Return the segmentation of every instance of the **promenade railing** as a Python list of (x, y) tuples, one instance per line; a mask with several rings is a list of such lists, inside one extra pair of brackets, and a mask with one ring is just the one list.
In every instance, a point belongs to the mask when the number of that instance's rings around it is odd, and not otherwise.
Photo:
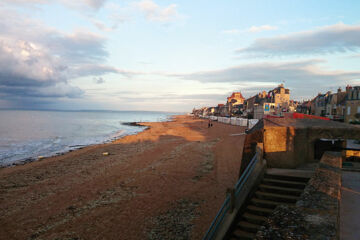
[(212, 240), (218, 238), (218, 233), (219, 229), (223, 228), (224, 223), (224, 219), (228, 214), (232, 213), (238, 202), (245, 184), (253, 172), (258, 162), (261, 161), (261, 157), (258, 157), (259, 153), (256, 153), (246, 168), (233, 189), (230, 191), (228, 193), (225, 200), (208, 230), (202, 240)]

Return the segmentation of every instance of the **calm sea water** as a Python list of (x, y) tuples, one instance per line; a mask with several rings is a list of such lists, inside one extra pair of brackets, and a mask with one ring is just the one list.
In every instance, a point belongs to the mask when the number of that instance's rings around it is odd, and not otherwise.
[(121, 111), (36, 111), (0, 110), (0, 166), (8, 166), (14, 164), (37, 159), (38, 156), (51, 156), (65, 152), (88, 145), (103, 143), (110, 141), (125, 135), (134, 134), (144, 130), (144, 127), (139, 127), (123, 125), (122, 123), (144, 121), (150, 122), (159, 121), (166, 121), (173, 113), (151, 112)]

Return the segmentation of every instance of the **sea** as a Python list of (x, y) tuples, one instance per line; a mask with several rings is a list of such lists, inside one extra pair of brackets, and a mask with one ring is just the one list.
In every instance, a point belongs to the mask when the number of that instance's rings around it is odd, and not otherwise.
[(46, 111), (0, 110), (0, 167), (4, 167), (26, 163), (43, 157), (47, 157), (61, 154), (90, 145), (99, 144), (109, 142), (127, 135), (135, 134), (143, 131), (145, 127), (128, 125), (128, 123), (135, 122), (151, 122), (168, 121), (174, 113), (142, 111)]

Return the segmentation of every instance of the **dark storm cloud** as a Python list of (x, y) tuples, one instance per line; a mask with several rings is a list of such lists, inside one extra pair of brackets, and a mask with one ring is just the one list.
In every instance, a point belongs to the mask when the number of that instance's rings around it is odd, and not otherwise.
[(32, 97), (41, 98), (60, 98), (64, 97), (71, 98), (77, 98), (81, 96), (83, 92), (80, 88), (69, 86), (70, 85), (60, 83), (60, 84), (43, 87), (39, 88), (40, 87), (28, 86), (0, 86), (0, 91), (6, 96), (17, 96), (27, 98), (34, 98)]
[(15, 10), (4, 9), (0, 9), (0, 92), (4, 94), (8, 101), (20, 98), (44, 98), (48, 99), (81, 97), (84, 92), (70, 83), (75, 78), (89, 76), (99, 76), (109, 73), (115, 73), (130, 76), (131, 73), (109, 66), (103, 64), (108, 57), (108, 53), (105, 48), (105, 43), (106, 39), (90, 32), (80, 31), (68, 34), (50, 28), (37, 21), (18, 14)]

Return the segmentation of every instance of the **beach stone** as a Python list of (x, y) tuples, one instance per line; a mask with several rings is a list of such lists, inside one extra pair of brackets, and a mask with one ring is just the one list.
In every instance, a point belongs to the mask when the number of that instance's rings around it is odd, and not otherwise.
[(187, 199), (182, 199), (173, 204), (172, 203), (172, 207), (164, 213), (152, 218), (148, 221), (151, 223), (152, 227), (147, 230), (147, 236), (149, 240), (171, 239), (182, 240), (190, 239), (192, 229), (194, 224), (191, 222), (200, 214), (195, 210), (199, 206), (198, 202), (191, 201)]

